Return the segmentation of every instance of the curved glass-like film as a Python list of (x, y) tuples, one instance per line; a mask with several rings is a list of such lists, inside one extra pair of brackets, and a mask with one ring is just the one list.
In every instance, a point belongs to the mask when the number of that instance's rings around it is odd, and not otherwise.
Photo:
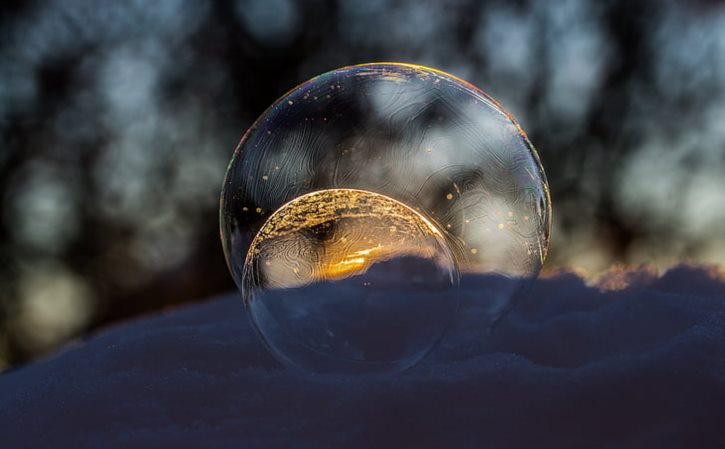
[(491, 326), (507, 309), (523, 286), (538, 274), (548, 247), (551, 214), (548, 187), (538, 156), (518, 124), (490, 97), (466, 82), (436, 70), (419, 66), (387, 63), (346, 67), (319, 76), (297, 87), (273, 104), (244, 135), (229, 165), (222, 192), (220, 216), (222, 240), (227, 261), (256, 330), (273, 354), (288, 366), (319, 372), (397, 372), (416, 364), (434, 347), (454, 318), (459, 296), (482, 311), (480, 327)]

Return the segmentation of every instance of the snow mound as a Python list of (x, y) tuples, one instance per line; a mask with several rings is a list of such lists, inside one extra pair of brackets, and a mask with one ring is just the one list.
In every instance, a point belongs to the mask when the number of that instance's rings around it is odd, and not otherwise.
[(113, 327), (48, 359), (0, 376), (0, 432), (3, 447), (136, 448), (275, 448), (366, 447), (389, 448), (626, 448), (725, 447), (725, 279), (712, 269), (682, 266), (659, 276), (627, 269), (610, 275), (600, 287), (590, 287), (574, 274), (562, 273), (535, 282), (529, 293), (490, 335), (476, 327), (475, 291), (462, 292), (460, 319), (438, 348), (421, 364), (399, 376), (359, 377), (304, 375), (285, 370), (265, 350), (250, 327), (236, 294)]

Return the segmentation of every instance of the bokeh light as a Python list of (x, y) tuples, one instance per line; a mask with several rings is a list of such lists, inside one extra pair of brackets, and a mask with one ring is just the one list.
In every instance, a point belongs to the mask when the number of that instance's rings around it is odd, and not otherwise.
[[(3, 1), (0, 24), (0, 367), (14, 367), (107, 324), (233, 289), (216, 245), (219, 184), (229, 159), (229, 149), (265, 107), (298, 82), (337, 67), (368, 61), (409, 61), (439, 68), (483, 87), (518, 119), (543, 156), (556, 207), (547, 268), (577, 267), (593, 282), (614, 263), (654, 265), (659, 271), (684, 260), (725, 265), (725, 204), (720, 193), (725, 191), (725, 131), (725, 6), (722, 2), (565, 0), (552, 2), (485, 0), (318, 1), (252, 0), (133, 2), (38, 1)], [(67, 285), (81, 285), (88, 299), (78, 303), (72, 331), (49, 334), (43, 347), (25, 344), (31, 334), (45, 332), (16, 312), (42, 290), (24, 287), (50, 268)], [(59, 315), (62, 301), (46, 301)]]

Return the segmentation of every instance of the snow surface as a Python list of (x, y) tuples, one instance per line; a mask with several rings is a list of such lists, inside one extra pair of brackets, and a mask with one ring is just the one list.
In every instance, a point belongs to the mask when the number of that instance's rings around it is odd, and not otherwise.
[(711, 270), (681, 266), (659, 277), (645, 271), (616, 272), (600, 284), (618, 291), (587, 287), (577, 275), (565, 273), (541, 280), (489, 337), (476, 327), (475, 292), (463, 292), (459, 323), (438, 348), (421, 364), (401, 375), (386, 377), (358, 377), (303, 375), (284, 370), (266, 351), (252, 331), (235, 294), (114, 327), (45, 360), (0, 376), (0, 446), (4, 448), (323, 448), (364, 447), (387, 448), (712, 448), (725, 446), (725, 277)]

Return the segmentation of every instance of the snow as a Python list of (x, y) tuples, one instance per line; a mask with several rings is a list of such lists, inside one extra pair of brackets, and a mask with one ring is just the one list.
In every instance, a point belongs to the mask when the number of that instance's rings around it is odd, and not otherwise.
[(403, 448), (615, 448), (725, 447), (725, 277), (713, 270), (682, 265), (660, 277), (639, 271), (616, 272), (598, 287), (589, 287), (575, 274), (563, 273), (539, 280), (490, 336), (476, 327), (475, 291), (463, 291), (460, 320), (439, 347), (420, 365), (398, 376), (360, 377), (305, 375), (284, 370), (265, 350), (250, 327), (236, 293), (110, 328), (47, 359), (0, 376), (0, 446), (6, 449), (27, 447), (118, 448), (139, 447), (170, 448), (368, 447)]

